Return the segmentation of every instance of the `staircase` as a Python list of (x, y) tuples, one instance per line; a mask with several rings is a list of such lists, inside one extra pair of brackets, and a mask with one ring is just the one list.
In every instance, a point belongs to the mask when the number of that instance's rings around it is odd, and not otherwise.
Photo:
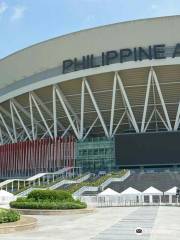
[(31, 187), (21, 192), (16, 195), (18, 197), (25, 197), (31, 192), (34, 190), (45, 190), (47, 189), (52, 190), (59, 189), (63, 189), (63, 186), (67, 186), (68, 184), (68, 186), (72, 184), (80, 183), (87, 180), (89, 177), (90, 179), (91, 174), (90, 173), (88, 174), (84, 175), (86, 176), (81, 177), (76, 180), (62, 180), (49, 187), (45, 188), (35, 188)]

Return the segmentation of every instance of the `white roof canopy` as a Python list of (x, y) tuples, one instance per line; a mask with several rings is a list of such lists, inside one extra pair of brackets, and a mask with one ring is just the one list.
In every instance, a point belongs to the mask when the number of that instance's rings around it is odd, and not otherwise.
[(124, 195), (140, 195), (141, 193), (141, 192), (131, 187), (128, 188), (119, 194)]
[(177, 187), (176, 186), (172, 188), (165, 192), (166, 195), (169, 195), (167, 194), (172, 195), (176, 195)]
[(119, 193), (115, 191), (110, 188), (108, 188), (102, 192), (97, 195), (100, 196), (116, 196), (121, 195)]
[(147, 194), (152, 195), (162, 195), (163, 193), (163, 192), (151, 186), (152, 187), (147, 188), (143, 193), (145, 195), (149, 195)]

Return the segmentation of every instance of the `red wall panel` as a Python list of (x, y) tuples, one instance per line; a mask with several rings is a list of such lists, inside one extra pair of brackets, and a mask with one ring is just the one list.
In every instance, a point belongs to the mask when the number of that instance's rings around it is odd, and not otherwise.
[(75, 156), (74, 151), (75, 139), (72, 137), (61, 139), (62, 138), (51, 139), (43, 139), (31, 141), (22, 142), (11, 144), (4, 145), (0, 146), (0, 177), (12, 177), (30, 176), (40, 172), (55, 171), (59, 169), (64, 167), (73, 166)]

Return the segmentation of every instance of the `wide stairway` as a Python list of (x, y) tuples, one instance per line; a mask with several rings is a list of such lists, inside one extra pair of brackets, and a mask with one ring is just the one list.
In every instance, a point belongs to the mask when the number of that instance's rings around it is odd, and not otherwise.
[(172, 171), (168, 172), (156, 172), (150, 173), (145, 172), (135, 173), (131, 173), (131, 175), (123, 182), (113, 182), (109, 184), (106, 188), (108, 188), (108, 187), (118, 192), (122, 192), (123, 191), (129, 187), (132, 187), (142, 192), (143, 191), (151, 186), (152, 186), (164, 192), (175, 186), (178, 187), (180, 187), (180, 172), (175, 172)]

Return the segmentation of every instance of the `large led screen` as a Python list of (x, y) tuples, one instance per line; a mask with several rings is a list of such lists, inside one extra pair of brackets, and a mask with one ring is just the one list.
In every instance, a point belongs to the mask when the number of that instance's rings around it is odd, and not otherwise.
[(153, 133), (133, 134), (129, 134), (117, 135), (115, 138), (115, 150), (116, 164), (119, 166), (143, 166), (148, 165), (146, 166), (159, 165), (169, 165), (180, 164), (180, 132), (164, 132), (160, 133)]

